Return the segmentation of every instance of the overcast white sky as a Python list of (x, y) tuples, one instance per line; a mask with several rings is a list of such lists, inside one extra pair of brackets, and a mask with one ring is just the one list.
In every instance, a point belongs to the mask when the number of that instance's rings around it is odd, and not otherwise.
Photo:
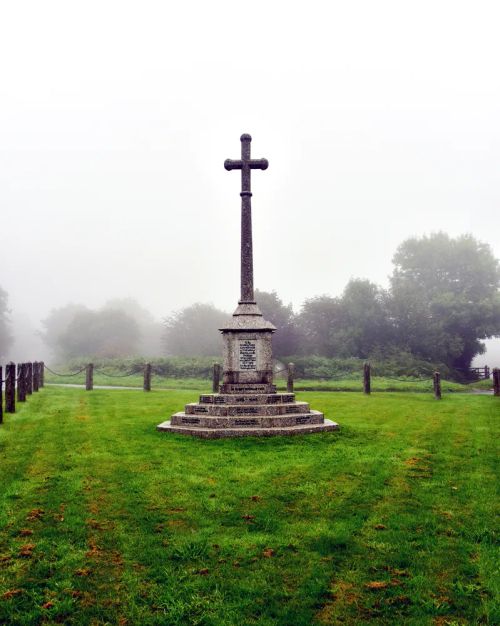
[(241, 132), (253, 134), (252, 155), (269, 159), (269, 170), (253, 174), (255, 284), (259, 289), (275, 291), (298, 310), (305, 298), (325, 293), (339, 294), (350, 277), (364, 277), (386, 286), (394, 250), (405, 238), (442, 229), (453, 235), (469, 232), (489, 244), (500, 258), (500, 6), (499, 2), (421, 1), (217, 1), (14, 1), (0, 3), (0, 196), (1, 208), (0, 285), (8, 291), (13, 314), (27, 314), (35, 324), (52, 309), (72, 301), (96, 307), (113, 297), (135, 297), (158, 318), (199, 300), (232, 311), (239, 297), (239, 174), (222, 168), (225, 158), (239, 158)]

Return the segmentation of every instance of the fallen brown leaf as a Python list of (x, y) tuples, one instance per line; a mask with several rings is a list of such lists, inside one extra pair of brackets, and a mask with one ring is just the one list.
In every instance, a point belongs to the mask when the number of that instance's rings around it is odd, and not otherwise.
[(32, 535), (34, 531), (30, 529), (25, 528), (20, 530), (19, 533), (20, 536), (28, 536)]
[(23, 557), (31, 557), (32, 553), (36, 546), (35, 544), (24, 544), (26, 545), (20, 547), (19, 555)]
[(95, 530), (105, 530), (105, 526), (106, 526), (105, 522), (101, 522), (93, 518), (90, 518), (86, 520), (86, 524)]
[(405, 464), (409, 466), (413, 466), (417, 464), (421, 461), (421, 458), (417, 457), (411, 457), (405, 461)]
[(404, 577), (409, 577), (409, 573), (405, 570), (397, 569), (393, 569), (392, 572), (395, 576)]
[(407, 596), (401, 595), (399, 596), (395, 596), (394, 598), (390, 599), (389, 604), (407, 605), (411, 604), (411, 599)]
[(43, 604), (41, 608), (45, 609), (49, 609), (53, 607), (54, 605), (54, 603), (50, 601), (49, 601), (44, 604)]
[(388, 587), (388, 583), (383, 581), (371, 581), (373, 582), (366, 583), (365, 586), (368, 589), (373, 590), (377, 590), (384, 589)]
[(89, 568), (81, 568), (75, 571), (75, 575), (78, 576), (85, 577), (90, 575), (91, 571), (91, 569)]
[(38, 509), (34, 509), (29, 512), (26, 519), (30, 521), (37, 519), (39, 519), (44, 515), (45, 511), (40, 508), (36, 508)]
[(270, 558), (275, 555), (275, 551), (274, 550), (270, 548), (267, 548), (263, 550), (262, 555), (267, 558)]
[(88, 558), (97, 558), (102, 554), (102, 550), (94, 543), (90, 543), (90, 550), (87, 551), (85, 555)]
[(7, 591), (2, 594), (2, 599), (9, 599), (17, 595), (23, 594), (24, 590), (22, 589), (13, 589)]

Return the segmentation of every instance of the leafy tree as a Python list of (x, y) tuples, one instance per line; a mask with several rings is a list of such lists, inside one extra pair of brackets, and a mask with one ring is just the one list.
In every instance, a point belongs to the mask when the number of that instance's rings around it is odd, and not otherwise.
[(185, 356), (220, 356), (222, 349), (221, 335), (218, 329), (228, 321), (228, 314), (209, 304), (196, 303), (177, 312), (165, 319), (164, 324), (163, 342), (166, 355)]
[(326, 295), (322, 295), (306, 300), (297, 319), (300, 345), (300, 352), (304, 354), (325, 356), (330, 357), (336, 356), (335, 352), (337, 347), (334, 341), (334, 335), (339, 326), (341, 318), (341, 310), (338, 298), (333, 298)]
[(58, 358), (73, 358), (85, 356), (114, 357), (131, 355), (136, 353), (140, 336), (140, 332), (137, 323), (131, 316), (120, 310), (108, 308), (97, 311), (93, 311), (82, 305), (76, 304), (69, 304), (63, 307), (52, 310), (48, 317), (41, 322), (44, 330), (40, 333), (45, 342)]
[(474, 357), (484, 351), (484, 344), (479, 340), (500, 334), (500, 267), (489, 246), (468, 235), (452, 238), (441, 232), (429, 236), (409, 239), (402, 243), (393, 258), (395, 266), (391, 281), (391, 307), (397, 341), (399, 345), (416, 355), (430, 360), (441, 361), (454, 368), (469, 368)]
[(100, 311), (87, 310), (76, 313), (64, 332), (59, 338), (60, 348), (65, 357), (72, 358), (82, 356), (111, 357), (129, 356), (136, 353), (140, 335), (137, 322), (130, 316), (120, 310), (112, 309), (104, 309)]
[(163, 329), (161, 322), (157, 321), (149, 311), (143, 307), (134, 298), (116, 298), (106, 302), (103, 309), (121, 310), (135, 320), (138, 326), (140, 333), (140, 338), (136, 353), (149, 357), (154, 356), (159, 356), (163, 353), (161, 340)]
[(298, 346), (298, 338), (293, 309), (291, 304), (285, 305), (277, 295), (275, 291), (269, 292), (255, 290), (255, 298), (259, 307), (261, 310), (265, 319), (272, 322), (277, 328), (275, 335), (273, 337), (273, 350), (276, 356), (288, 356), (296, 353)]
[(301, 339), (301, 353), (332, 357), (351, 357), (366, 358), (374, 351), (379, 352), (389, 345), (391, 338), (391, 327), (388, 314), (387, 294), (379, 287), (367, 280), (353, 279), (347, 285), (341, 297), (333, 298), (326, 295), (310, 299), (305, 302), (298, 318), (298, 323)]
[(45, 343), (54, 354), (58, 357), (63, 357), (65, 352), (64, 346), (61, 342), (61, 339), (65, 334), (69, 326), (77, 314), (89, 311), (85, 305), (70, 303), (61, 308), (52, 309), (47, 317), (41, 323), (43, 328), (39, 333)]
[(9, 348), (11, 347), (13, 341), (9, 326), (9, 321), (8, 296), (7, 292), (0, 287), (0, 357), (7, 357)]
[(331, 333), (331, 341), (338, 356), (345, 357), (355, 356), (361, 358), (366, 358), (376, 351), (380, 352), (386, 350), (392, 341), (392, 330), (388, 313), (388, 297), (385, 291), (376, 285), (365, 279), (351, 279), (347, 285), (338, 303), (339, 315), (339, 324)]

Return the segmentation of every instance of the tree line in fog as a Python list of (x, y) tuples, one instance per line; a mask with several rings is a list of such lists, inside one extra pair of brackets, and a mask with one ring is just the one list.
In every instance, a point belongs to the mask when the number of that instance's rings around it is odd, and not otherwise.
[[(278, 327), (273, 342), (275, 356), (310, 355), (333, 357), (383, 358), (402, 353), (453, 368), (468, 368), (475, 356), (484, 350), (482, 340), (500, 334), (500, 267), (489, 246), (468, 235), (452, 238), (441, 232), (429, 236), (408, 239), (400, 245), (393, 258), (393, 270), (388, 288), (384, 289), (366, 279), (351, 279), (340, 296), (320, 295), (306, 300), (298, 314), (275, 293), (256, 290), (256, 299), (265, 317)], [(39, 333), (58, 361), (81, 357), (170, 356), (218, 356), (221, 352), (220, 327), (224, 325), (230, 313), (218, 309), (211, 304), (197, 303), (178, 311), (160, 323), (133, 299), (114, 299), (98, 310), (74, 304), (52, 310), (43, 323)], [(11, 342), (7, 294), (0, 288), (0, 354), (7, 358)]]

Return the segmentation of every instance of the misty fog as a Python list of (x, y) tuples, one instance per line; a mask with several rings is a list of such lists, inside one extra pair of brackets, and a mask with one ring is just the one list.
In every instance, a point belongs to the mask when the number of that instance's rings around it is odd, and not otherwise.
[[(497, 31), (500, 9), (496, 3), (424, 2), (352, 2), (271, 3), (258, 0), (249, 6), (224, 0), (211, 3), (35, 2), (4, 3), (0, 11), (0, 193), (2, 211), (1, 286), (7, 294), (14, 342), (9, 355), (14, 360), (53, 358), (40, 336), (50, 312), (72, 303), (99, 312), (111, 301), (135, 301), (148, 317), (139, 350), (157, 355), (161, 320), (199, 301), (232, 313), (239, 295), (239, 179), (223, 170), (224, 159), (239, 157), (241, 132), (253, 134), (252, 157), (269, 159), (269, 169), (252, 177), (255, 284), (260, 290), (275, 292), (298, 313), (305, 300), (323, 294), (339, 296), (351, 278), (365, 278), (386, 289), (396, 248), (408, 237), (443, 231), (454, 237), (467, 233), (490, 245), (495, 257), (500, 258), (500, 228), (498, 170), (500, 163), (500, 45)], [(500, 364), (499, 338), (488, 341), (488, 353), (477, 358), (478, 363)]]

